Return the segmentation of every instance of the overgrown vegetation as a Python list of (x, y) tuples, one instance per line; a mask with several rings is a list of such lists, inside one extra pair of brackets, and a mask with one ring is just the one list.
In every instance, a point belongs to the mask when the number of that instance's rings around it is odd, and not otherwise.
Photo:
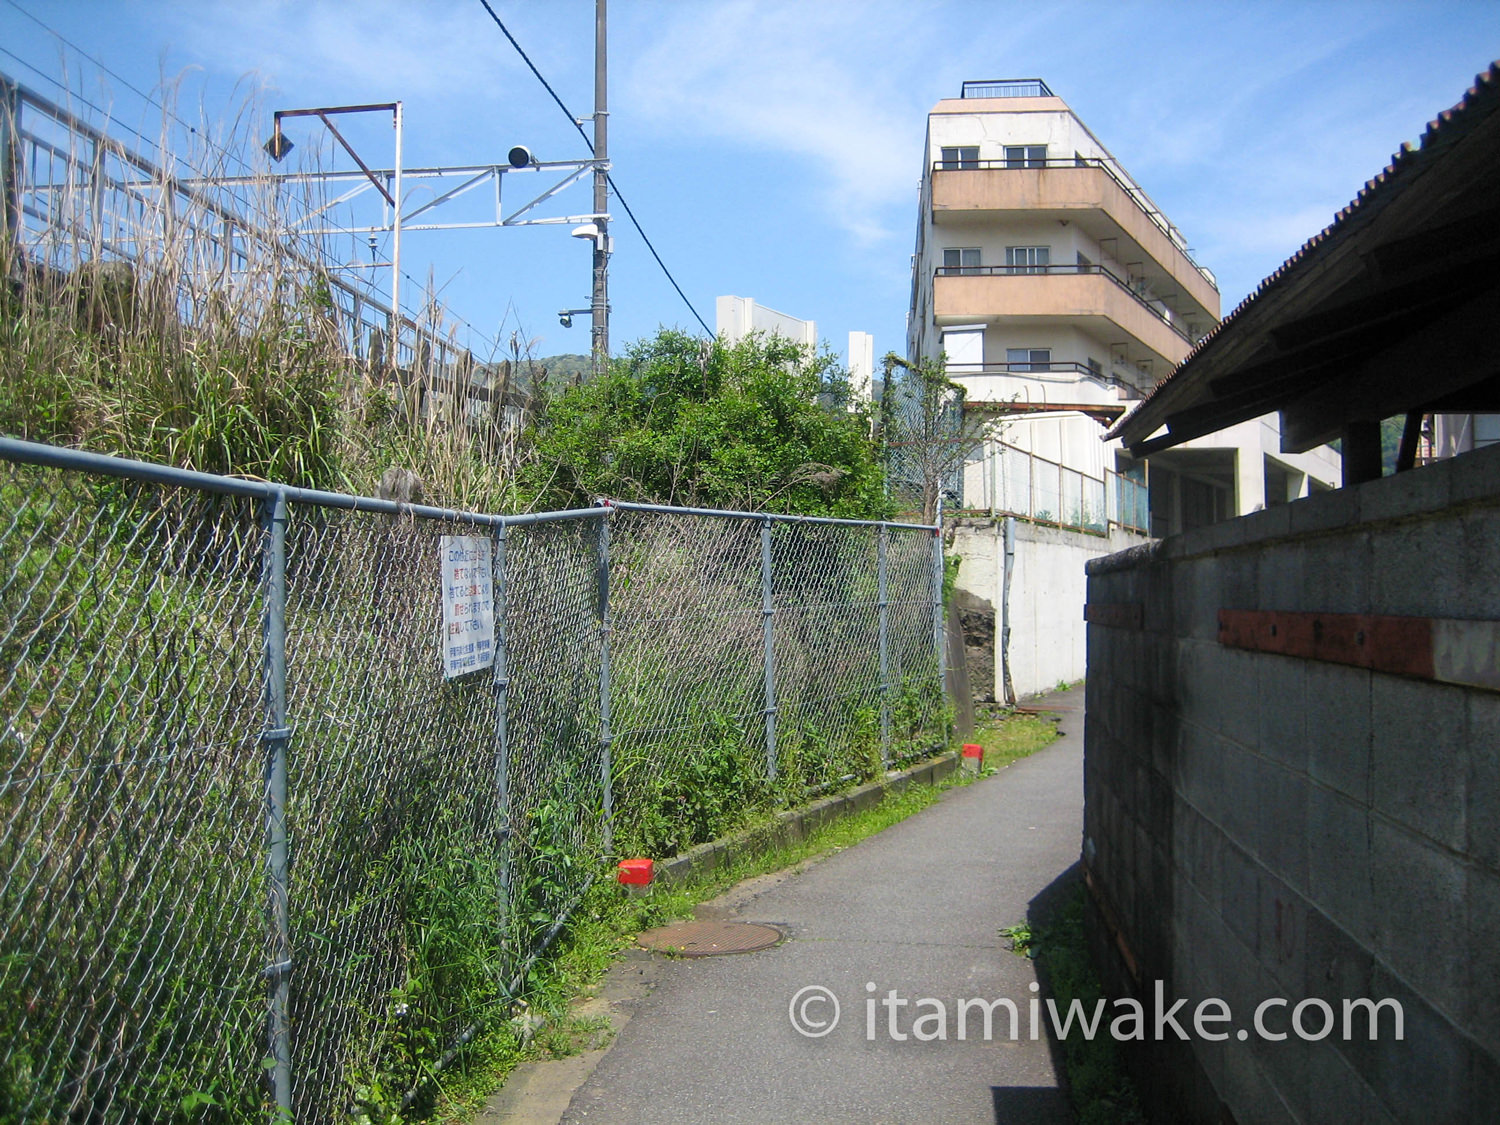
[(966, 390), (947, 376), (945, 357), (910, 362), (893, 352), (884, 356), (884, 380), (880, 401), (878, 439), (887, 453), (891, 489), (903, 510), (916, 510), (924, 523), (936, 523), (940, 501), (951, 491), (950, 504), (961, 489), (959, 477), (969, 456), (986, 441), (999, 439), (1004, 425), (966, 405)]
[[(773, 336), (730, 345), (667, 331), (630, 349), (600, 381), (573, 385), (530, 362), (523, 335), (487, 364), (464, 350), (435, 298), (397, 333), (353, 307), (321, 254), (286, 235), (293, 218), (322, 204), (266, 179), (236, 190), (245, 228), (215, 244), (225, 224), (214, 200), (137, 189), (126, 218), (104, 215), (83, 173), (58, 178), (45, 240), (0, 240), (0, 433), (196, 470), (487, 511), (590, 504), (595, 496), (862, 518), (887, 514), (881, 457), (834, 361)], [(266, 987), (286, 967), (266, 966), (262, 514), (250, 502), (1, 465), (0, 688), (0, 870), (10, 871), (0, 983), (17, 1002), (0, 1013), (0, 1122), (99, 1115), (128, 1120), (232, 1122), (267, 1114)], [(538, 547), (525, 644), (550, 676), (526, 697), (536, 769), (512, 785), (503, 824), (494, 785), (494, 685), (484, 676), (446, 684), (433, 678), (432, 536), (403, 521), (299, 512), (290, 529), (288, 690), (294, 719), (290, 912), (297, 1104), (312, 1118), (386, 1122), (443, 1112), (441, 1070), (502, 1066), (520, 1051), (510, 976), (570, 909), (603, 853), (598, 733), (579, 701), (598, 689), (596, 623), (568, 568), (593, 548), (575, 541)], [(760, 611), (696, 639), (666, 626), (733, 585), (665, 535), (620, 580), (618, 605), (655, 597), (661, 615), (636, 634), (674, 660), (640, 658), (641, 682), (620, 694), (616, 821), (619, 847), (664, 856), (880, 771), (881, 713), (870, 688), (871, 628), (818, 616), (817, 606), (876, 603), (870, 554), (801, 528), (775, 548), (808, 572), (789, 600), (813, 606), (780, 643), (788, 678), (820, 687), (783, 701), (775, 781), (766, 779), (759, 701), (726, 701), (722, 686), (736, 666), (713, 651), (743, 625), (758, 654)], [(896, 756), (910, 756), (941, 740), (948, 716), (924, 668), (908, 661), (889, 708)], [(519, 991), (545, 995), (580, 947), (571, 937), (561, 959), (531, 965)], [(691, 715), (696, 741), (656, 719), (652, 699)], [(648, 590), (653, 566), (700, 575)], [(182, 161), (210, 174), (224, 154), (208, 148)], [(616, 637), (618, 669), (633, 655), (626, 621)], [(612, 887), (585, 900), (600, 921)], [(928, 623), (907, 630), (930, 648)]]
[[(977, 777), (960, 770), (934, 785), (918, 784), (888, 793), (880, 803), (819, 826), (800, 841), (740, 853), (708, 872), (678, 883), (657, 884), (643, 897), (628, 897), (611, 881), (596, 884), (577, 909), (552, 958), (537, 966), (530, 983), (530, 1018), (545, 1020), (552, 1032), (523, 1047), (520, 1023), (512, 1023), (504, 1034), (512, 1049), (469, 1059), (462, 1074), (454, 1074), (445, 1086), (445, 1105), (436, 1111), (433, 1119), (452, 1125), (469, 1122), (495, 1087), (522, 1059), (562, 1057), (608, 1038), (595, 1019), (580, 1019), (573, 1014), (578, 1002), (593, 994), (619, 954), (643, 930), (693, 916), (695, 906), (719, 896), (745, 880), (775, 871), (794, 870), (854, 845), (929, 807), (950, 789), (971, 784)], [(1055, 723), (1040, 717), (1004, 714), (987, 719), (974, 737), (987, 748), (984, 777), (1056, 740)]]
[(847, 409), (847, 378), (832, 358), (777, 336), (753, 336), (733, 344), (664, 329), (656, 337), (636, 343), (612, 363), (606, 377), (573, 387), (555, 399), (535, 425), (536, 457), (526, 476), (538, 507), (577, 507), (599, 496), (666, 504), (879, 519), (885, 512), (882, 471), (865, 414)]

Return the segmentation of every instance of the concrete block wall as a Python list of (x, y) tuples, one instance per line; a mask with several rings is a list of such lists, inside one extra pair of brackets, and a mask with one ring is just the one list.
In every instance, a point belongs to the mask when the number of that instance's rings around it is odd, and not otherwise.
[[(1350, 489), (1323, 494), (1089, 563), (1090, 604), (1140, 604), (1142, 629), (1094, 624), (1088, 628), (1084, 857), (1096, 907), (1096, 952), (1111, 991), (1146, 999), (1159, 979), (1170, 997), (1223, 998), (1243, 1028), (1261, 999), (1322, 997), (1341, 1015), (1343, 999), (1393, 997), (1405, 1012), (1405, 1039), (1394, 1041), (1388, 1020), (1380, 1040), (1241, 1041), (1152, 1044), (1139, 1053), (1146, 1096), (1165, 1120), (1261, 1122), (1490, 1122), (1500, 1110), (1500, 693), (1222, 645), (1217, 631), (1220, 608), (1500, 620), (1500, 447)], [(1268, 1022), (1286, 1031), (1287, 1008)]]

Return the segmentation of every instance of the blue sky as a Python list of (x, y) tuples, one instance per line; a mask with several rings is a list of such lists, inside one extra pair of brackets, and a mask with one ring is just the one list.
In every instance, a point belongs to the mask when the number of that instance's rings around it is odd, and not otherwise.
[[(1441, 110), (1454, 103), (1500, 51), (1500, 2), (1007, 3), (972, 0), (614, 0), (610, 7), (610, 147), (615, 179), (683, 289), (711, 326), (715, 295), (735, 293), (818, 323), (820, 335), (841, 355), (851, 328), (874, 332), (877, 354), (903, 347), (925, 112), (968, 79), (1041, 77), (1066, 100), (1189, 238), (1196, 258), (1218, 275), (1226, 313), (1317, 230)], [(120, 76), (101, 75), (6, 0), (0, 3), (0, 69), (49, 95), (60, 80), (128, 125), (149, 125), (149, 108), (125, 83), (150, 91), (172, 81), (185, 115), (235, 113), (252, 94), (264, 120), (274, 108), (403, 100), (408, 164), (491, 163), (522, 142), (548, 160), (586, 156), (582, 141), (474, 0), (15, 0)], [(589, 304), (589, 246), (558, 227), (409, 235), (402, 249), (410, 274), (433, 277), (453, 311), (492, 337), (522, 328), (540, 355), (588, 350), (587, 317), (561, 329), (556, 310)], [(490, 0), (575, 115), (591, 113), (593, 0)], [(617, 206), (611, 296), (615, 349), (664, 325), (697, 328)], [(375, 122), (350, 123), (356, 145), (384, 164), (391, 136)], [(568, 212), (592, 209), (588, 187), (559, 196)]]

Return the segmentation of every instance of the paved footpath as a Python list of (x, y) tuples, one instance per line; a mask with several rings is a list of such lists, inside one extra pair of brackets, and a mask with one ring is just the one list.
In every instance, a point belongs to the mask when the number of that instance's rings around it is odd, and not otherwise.
[[(1024, 919), (1034, 898), (1072, 867), (1078, 857), (1082, 822), (1082, 689), (1033, 703), (1057, 708), (1064, 738), (975, 785), (951, 791), (926, 811), (794, 875), (765, 876), (700, 909), (699, 917), (772, 923), (788, 936), (773, 950), (734, 956), (670, 960), (641, 953), (617, 966), (602, 998), (620, 1029), (611, 1047), (552, 1070), (550, 1080), (520, 1073), (479, 1119), (482, 1125), (501, 1122), (634, 1123), (987, 1123), (1025, 1125), (1069, 1121), (1046, 1038), (1029, 1039), (1028, 1012), (1035, 976), (1031, 962), (1006, 950), (997, 931)], [(808, 985), (828, 989), (839, 1003), (840, 1021), (822, 1037), (800, 1035), (788, 1017), (791, 999)], [(993, 1039), (983, 1040), (982, 1012), (970, 1011), (967, 1040), (957, 1040), (957, 1000), (1011, 998), (1021, 1014), (1020, 1042), (1010, 1041), (1007, 1011), (997, 1008)], [(945, 1010), (947, 1039), (922, 1042), (911, 1034), (916, 1017), (929, 1035), (937, 1030), (936, 1005), (917, 1006), (920, 997), (938, 1001)], [(872, 1023), (867, 1000), (886, 998), (892, 988), (909, 1004), (895, 1009), (899, 1041), (890, 1034), (891, 1007), (877, 1002)], [(826, 1021), (833, 1007), (824, 998), (802, 1006), (810, 1020)]]

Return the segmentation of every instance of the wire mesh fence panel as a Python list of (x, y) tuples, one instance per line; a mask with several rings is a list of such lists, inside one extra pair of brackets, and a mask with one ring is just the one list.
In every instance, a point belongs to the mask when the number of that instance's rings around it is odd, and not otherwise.
[(1037, 520), (1055, 523), (1062, 522), (1064, 497), (1063, 492), (1063, 467), (1056, 463), (1033, 457), (1031, 466), (1033, 515)]
[(196, 1092), (211, 1090), (232, 1115), (250, 1116), (263, 1101), (264, 928), (260, 582), (261, 532), (251, 502), (0, 463), (0, 882), (0, 1104), (8, 1121), (156, 1120)]
[(1083, 507), (1084, 479), (1080, 472), (1063, 467), (1059, 471), (1061, 497), (1060, 502), (1055, 518), (1063, 526), (1082, 527), (1085, 523)]
[(1102, 534), (1107, 531), (1108, 518), (1105, 507), (1106, 485), (1104, 480), (1090, 477), (1082, 477), (1083, 494), (1082, 499), (1082, 528)]
[(891, 529), (887, 539), (889, 683), (888, 702), (891, 732), (890, 760), (894, 765), (937, 751), (947, 742), (947, 704), (938, 679), (937, 655), (934, 645), (933, 599), (933, 535), (929, 531)]
[(777, 768), (806, 790), (819, 791), (872, 777), (882, 765), (880, 667), (871, 657), (879, 648), (878, 530), (874, 527), (821, 524), (783, 523), (771, 525), (771, 562), (777, 720)]
[[(394, 1038), (430, 1035), (435, 1044), (452, 1038), (475, 1013), (498, 1005), (499, 932), (494, 926), (500, 894), (493, 685), (483, 670), (448, 680), (441, 659), (441, 609), (444, 537), (489, 536), (488, 529), (447, 522), (292, 506), (287, 529), (287, 707), (291, 728), (287, 827), (293, 850), (288, 892), (296, 988), (289, 989), (294, 1107), (299, 1120), (334, 1120), (377, 1076)], [(385, 1078), (415, 1082), (418, 1074), (386, 1074)], [(437, 974), (446, 976), (444, 989), (431, 988)]]
[(760, 527), (753, 521), (622, 511), (611, 518), (611, 702), (614, 734), (613, 765), (621, 854), (668, 856), (737, 825), (747, 810), (772, 804), (766, 777), (763, 620)]
[(604, 633), (599, 592), (601, 536), (603, 518), (510, 528), (506, 534), (504, 639), (506, 648), (504, 734), (490, 782), (503, 792), (506, 857), (506, 975), (514, 975), (577, 898), (608, 852), (606, 752), (601, 723), (601, 658)]
[[(501, 519), (302, 494), (276, 486), (197, 476), (205, 490), (147, 481), (188, 477), (142, 465), (124, 478), (0, 461), (0, 996), (0, 1121), (162, 1120), (211, 1103), (226, 1120), (263, 1119), (281, 1104), (297, 1122), (338, 1120), (429, 1097), (431, 1068), (485, 1026), (500, 1026), (530, 965), (611, 858), (625, 853), (664, 856), (943, 744), (948, 720), (936, 673), (933, 533), (899, 526), (610, 509)], [(99, 463), (74, 453), (41, 464)]]
[(1113, 481), (1116, 512), (1115, 519), (1125, 527), (1144, 532), (1149, 529), (1149, 497), (1146, 485), (1142, 482), (1123, 475), (1113, 474)]
[(1024, 451), (1008, 446), (1000, 446), (1001, 464), (1000, 508), (1003, 512), (1031, 518), (1035, 513), (1031, 474), (1031, 456)]

